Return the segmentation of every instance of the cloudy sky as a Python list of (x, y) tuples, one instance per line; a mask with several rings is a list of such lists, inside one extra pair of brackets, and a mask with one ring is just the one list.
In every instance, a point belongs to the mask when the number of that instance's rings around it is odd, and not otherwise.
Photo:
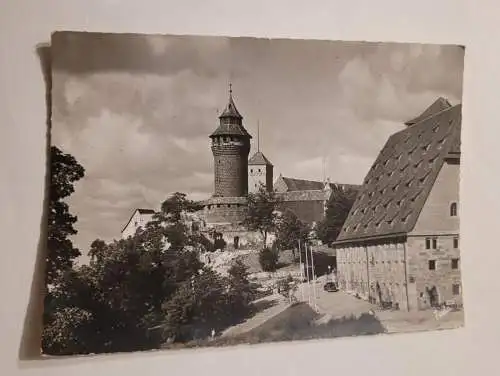
[(276, 175), (318, 180), (324, 178), (322, 159), (326, 159), (326, 175), (334, 182), (360, 184), (390, 134), (403, 128), (403, 122), (419, 114), (439, 96), (444, 96), (453, 104), (460, 103), (462, 95), (463, 51), (460, 47), (431, 45), (258, 39), (248, 38), (152, 36), (78, 33), (56, 33), (52, 42), (53, 64), (53, 114), (52, 143), (76, 157), (86, 170), (86, 177), (75, 186), (76, 191), (69, 201), (72, 212), (78, 216), (76, 244), (85, 254), (91, 241), (97, 238), (108, 240), (119, 237), (121, 229), (135, 208), (157, 208), (170, 193), (177, 191), (186, 192), (196, 199), (209, 197), (213, 189), (213, 166), (208, 135), (218, 126), (217, 114), (227, 103), (229, 80), (233, 85), (233, 97), (256, 147), (257, 123), (260, 123), (260, 148), (275, 166)]

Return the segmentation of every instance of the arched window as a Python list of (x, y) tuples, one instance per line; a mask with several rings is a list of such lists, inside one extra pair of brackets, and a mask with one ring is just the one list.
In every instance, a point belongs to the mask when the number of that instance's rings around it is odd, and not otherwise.
[(458, 203), (454, 202), (452, 204), (451, 202), (450, 209), (450, 216), (457, 216), (457, 204)]

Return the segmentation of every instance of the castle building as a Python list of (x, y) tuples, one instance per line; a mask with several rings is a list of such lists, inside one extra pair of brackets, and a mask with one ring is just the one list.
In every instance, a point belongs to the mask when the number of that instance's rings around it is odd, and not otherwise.
[(334, 246), (337, 256), (338, 280), (341, 288), (373, 302), (385, 306), (395, 306), (408, 311), (425, 309), (445, 303), (461, 306), (462, 301), (459, 242), (459, 188), (461, 105), (451, 106), (447, 100), (440, 98), (418, 117), (405, 123), (406, 128), (390, 137), (369, 171)]
[(285, 177), (280, 175), (274, 184), (274, 189), (281, 197), (281, 201), (280, 206), (281, 210), (291, 210), (299, 219), (305, 223), (312, 224), (319, 222), (324, 218), (328, 201), (332, 195), (334, 186), (344, 189), (352, 189), (357, 191), (360, 187), (356, 185), (332, 183), (328, 181), (324, 182), (307, 180)]
[(214, 193), (212, 197), (204, 202), (204, 216), (207, 224), (235, 224), (240, 223), (245, 219), (246, 197), (248, 193), (248, 157), (250, 150), (250, 141), (252, 137), (243, 126), (243, 118), (237, 109), (233, 99), (231, 86), (230, 86), (228, 103), (219, 118), (219, 126), (210, 136), (214, 167)]
[[(246, 216), (248, 194), (257, 192), (262, 183), (268, 191), (276, 191), (281, 199), (279, 210), (292, 210), (300, 220), (309, 224), (317, 222), (324, 218), (326, 205), (332, 193), (333, 183), (287, 178), (280, 176), (273, 185), (274, 175), (274, 166), (258, 147), (256, 151), (249, 160), (251, 135), (247, 131), (243, 124), (243, 117), (238, 110), (235, 104), (231, 87), (230, 85), (228, 102), (224, 110), (219, 117), (219, 124), (215, 131), (209, 136), (211, 140), (211, 149), (213, 157), (214, 189), (212, 196), (203, 202), (203, 210), (198, 214), (203, 224), (204, 231), (216, 229), (228, 244), (243, 245), (258, 242), (259, 235), (248, 232), (242, 224)], [(122, 237), (127, 237), (134, 234), (136, 229), (132, 224), (136, 222), (133, 215), (122, 233)], [(357, 189), (359, 186), (349, 186)]]
[(249, 167), (249, 173), (248, 177), (249, 191), (251, 193), (256, 193), (261, 185), (265, 186), (267, 191), (272, 191), (273, 187), (273, 166), (271, 162), (265, 157), (263, 153), (259, 150), (251, 157), (248, 163)]

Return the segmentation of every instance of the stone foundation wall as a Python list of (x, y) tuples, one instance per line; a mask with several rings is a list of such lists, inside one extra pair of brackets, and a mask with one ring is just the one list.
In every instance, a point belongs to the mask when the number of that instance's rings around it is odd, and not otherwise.
[(404, 243), (384, 243), (380, 244), (371, 244), (337, 248), (337, 256), (338, 278), (340, 287), (346, 291), (354, 293), (367, 300), (372, 301), (377, 304), (390, 304), (403, 310), (408, 310), (408, 303), (406, 285), (406, 266), (404, 258)]
[[(413, 304), (419, 307), (419, 309), (425, 309), (431, 307), (431, 297), (429, 292), (434, 286), (437, 294), (437, 304), (448, 303), (463, 305), (461, 279), (461, 268), (459, 247), (454, 248), (458, 243), (458, 235), (441, 235), (439, 236), (417, 236), (408, 238), (408, 250), (409, 266), (408, 270), (410, 285), (413, 284), (412, 298)], [(430, 239), (431, 249), (427, 249), (426, 243), (426, 239)], [(436, 239), (436, 249), (432, 248), (432, 239)], [(434, 261), (434, 269), (430, 269), (429, 261)], [(452, 260), (456, 260), (456, 265), (454, 265)]]

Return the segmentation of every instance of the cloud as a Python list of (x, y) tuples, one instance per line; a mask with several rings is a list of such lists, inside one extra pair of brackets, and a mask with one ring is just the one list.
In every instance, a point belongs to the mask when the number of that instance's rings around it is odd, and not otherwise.
[(404, 128), (403, 122), (419, 114), (439, 96), (445, 96), (455, 103), (461, 101), (463, 61), (463, 51), (460, 47), (420, 45), (209, 37), (186, 37), (75, 33), (57, 33), (53, 40), (53, 113), (52, 142), (73, 155), (86, 169), (86, 177), (77, 184), (75, 193), (70, 199), (71, 210), (78, 215), (76, 244), (84, 250), (97, 237), (107, 240), (117, 236), (136, 207), (156, 208), (174, 191), (186, 192), (194, 199), (205, 199), (213, 190), (213, 162), (208, 135), (219, 125), (217, 115), (227, 103), (227, 84), (231, 78), (237, 107), (244, 117), (245, 128), (255, 137), (252, 141), (255, 152), (257, 123), (260, 123), (260, 148), (275, 166), (275, 174), (310, 179), (320, 179), (323, 175), (323, 159), (327, 160), (326, 174), (334, 181), (342, 183), (360, 183), (381, 148), (392, 133)]

